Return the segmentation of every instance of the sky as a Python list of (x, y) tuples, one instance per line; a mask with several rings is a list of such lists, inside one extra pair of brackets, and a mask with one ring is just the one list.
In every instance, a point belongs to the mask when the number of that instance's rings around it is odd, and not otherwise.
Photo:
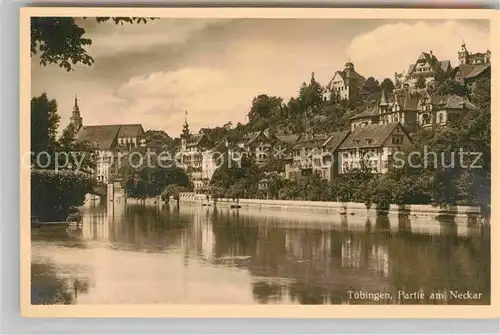
[(321, 84), (326, 85), (337, 70), (342, 70), (347, 60), (353, 62), (356, 71), (365, 77), (373, 76), (380, 81), (387, 77), (393, 78), (395, 72), (405, 72), (421, 53), (432, 51), (439, 60), (450, 60), (453, 66), (457, 65), (457, 53), (464, 40), (470, 52), (485, 52), (489, 47), (489, 22), (479, 20), (423, 20), (309, 19), (161, 19), (144, 24), (118, 25), (111, 23), (97, 23), (93, 20), (75, 19), (86, 32), (84, 36), (93, 40), (87, 51), (96, 61), (91, 67), (79, 65), (69, 73), (55, 65), (41, 66), (36, 56), (32, 58), (32, 96), (38, 96), (44, 92), (58, 103), (58, 112), (61, 116), (61, 130), (68, 124), (76, 94), (84, 125), (139, 123), (146, 129), (161, 129), (174, 137), (179, 137), (187, 110), (191, 131), (196, 132), (201, 128), (245, 121), (254, 97), (265, 94), (282, 97), (285, 102), (297, 95), (301, 84), (310, 79), (312, 71)]

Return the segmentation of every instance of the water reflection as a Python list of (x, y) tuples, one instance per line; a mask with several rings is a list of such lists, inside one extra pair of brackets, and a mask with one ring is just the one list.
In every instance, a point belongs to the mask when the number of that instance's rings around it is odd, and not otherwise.
[[(490, 297), (490, 244), (489, 229), (461, 222), (419, 220), (406, 215), (365, 218), (361, 217), (253, 209), (236, 210), (182, 205), (180, 209), (173, 205), (164, 207), (135, 204), (114, 204), (84, 207), (84, 221), (81, 229), (39, 230), (32, 234), (32, 300), (34, 304), (49, 303), (157, 303), (334, 304), (379, 303), (488, 304)], [(482, 298), (474, 300), (436, 299), (430, 297), (430, 293), (447, 292), (451, 289), (483, 293)], [(389, 292), (391, 298), (383, 300), (349, 298), (348, 291), (365, 292)], [(425, 299), (398, 299), (398, 290), (409, 292), (425, 292)]]

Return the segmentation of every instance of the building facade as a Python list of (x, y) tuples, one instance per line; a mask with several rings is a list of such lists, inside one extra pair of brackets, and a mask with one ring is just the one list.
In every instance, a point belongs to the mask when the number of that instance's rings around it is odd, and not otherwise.
[(411, 132), (418, 130), (418, 123), (419, 99), (406, 94), (396, 94), (390, 95), (383, 91), (382, 90), (381, 98), (373, 105), (369, 107), (364, 111), (351, 117), (351, 131), (358, 127), (362, 127), (370, 125), (397, 123), (401, 123), (405, 128)]
[(309, 137), (305, 137), (296, 144), (292, 149), (293, 156), (291, 162), (285, 165), (285, 179), (297, 180), (304, 176), (308, 176), (314, 173), (319, 175), (322, 179), (331, 180), (339, 173), (338, 169), (337, 150), (340, 145), (349, 135), (350, 131), (340, 131), (328, 135), (322, 134)]
[(411, 140), (407, 132), (400, 123), (390, 123), (388, 124), (373, 124), (362, 127), (356, 127), (351, 131), (346, 139), (342, 142), (338, 148), (339, 172), (341, 174), (351, 173), (354, 169), (361, 169), (363, 166), (371, 170), (372, 173), (387, 173), (389, 169), (390, 164), (394, 159), (393, 155), (404, 147), (411, 144)]
[(483, 79), (491, 79), (491, 53), (488, 49), (483, 53), (470, 53), (467, 49), (465, 43), (462, 43), (461, 49), (458, 53), (458, 59), (459, 65), (455, 67), (453, 75), (455, 82), (462, 86), (466, 87), (469, 94), (474, 92), (477, 82)]
[(375, 104), (369, 107), (364, 111), (351, 117), (351, 130), (372, 125), (380, 125), (396, 123), (400, 123), (408, 133), (412, 133), (421, 128), (426, 128), (434, 126), (443, 126), (450, 125), (464, 116), (466, 112), (477, 109), (467, 98), (454, 95), (441, 96), (437, 95), (432, 96), (426, 93), (419, 98), (412, 97), (408, 95), (401, 95), (395, 94), (390, 96), (382, 92), (381, 99)]
[(431, 50), (429, 53), (423, 52), (419, 56), (414, 63), (409, 65), (405, 78), (402, 84), (403, 88), (408, 88), (412, 90), (419, 90), (427, 88), (434, 80), (435, 76), (438, 71), (442, 71), (444, 73), (450, 73), (452, 70), (451, 64), (449, 60), (439, 61)]
[(83, 119), (80, 112), (76, 96), (70, 123), (75, 131), (75, 139), (80, 142), (87, 141), (91, 143), (96, 149), (95, 155), (96, 159), (96, 166), (93, 172), (95, 180), (99, 183), (107, 184), (117, 176), (119, 168), (122, 162), (119, 161), (128, 151), (139, 146), (139, 139), (144, 133), (143, 125), (137, 124), (97, 125), (83, 126)]
[(208, 185), (204, 180), (202, 172), (203, 166), (204, 152), (210, 149), (210, 142), (205, 134), (196, 134), (192, 135), (189, 130), (189, 126), (186, 117), (181, 136), (181, 145), (180, 149), (176, 154), (176, 161), (177, 165), (185, 170), (190, 179), (193, 183), (195, 193), (196, 192), (200, 192)]
[(478, 108), (466, 99), (466, 98), (455, 95), (443, 96), (436, 95), (432, 96), (427, 94), (420, 100), (419, 107), (418, 116), (417, 116), (420, 127), (425, 128), (431, 128), (435, 126), (439, 126), (442, 127), (451, 125), (459, 120), (467, 113), (472, 110), (476, 110)]
[(355, 98), (359, 96), (360, 91), (361, 87), (365, 80), (365, 78), (355, 71), (354, 64), (351, 62), (346, 62), (344, 70), (340, 71), (336, 71), (333, 77), (327, 85), (326, 90), (324, 94), (324, 100), (350, 100)]
[(459, 65), (485, 65), (491, 63), (491, 54), (490, 50), (486, 50), (486, 52), (482, 53), (470, 53), (467, 49), (465, 42), (462, 42), (461, 48), (458, 52), (458, 61)]
[(259, 165), (265, 164), (272, 156), (275, 142), (273, 137), (266, 131), (249, 132), (243, 136), (242, 140), (237, 143), (237, 146), (245, 151), (250, 157), (255, 159), (255, 162)]
[(82, 126), (76, 136), (76, 141), (88, 141), (96, 147), (96, 161), (95, 178), (97, 182), (106, 184), (112, 181), (118, 174), (121, 163), (120, 161), (128, 151), (139, 146), (139, 138), (145, 132), (141, 124), (123, 124), (121, 125), (102, 125)]

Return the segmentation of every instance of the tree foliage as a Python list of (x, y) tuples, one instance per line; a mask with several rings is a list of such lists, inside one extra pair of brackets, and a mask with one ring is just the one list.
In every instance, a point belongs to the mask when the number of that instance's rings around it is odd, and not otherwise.
[(392, 93), (395, 87), (395, 85), (391, 79), (387, 78), (386, 78), (381, 82), (380, 87), (380, 89), (383, 90), (388, 93)]
[(211, 189), (220, 191), (228, 196), (235, 197), (250, 197), (258, 192), (258, 183), (263, 176), (262, 172), (256, 165), (254, 161), (244, 155), (240, 162), (232, 162), (231, 165), (227, 164), (224, 164), (216, 169), (210, 183)]
[(82, 205), (85, 198), (85, 194), (91, 191), (92, 185), (92, 179), (90, 175), (85, 173), (74, 171), (35, 170), (34, 170), (31, 170), (31, 215), (40, 217), (41, 221), (64, 221), (69, 213), (71, 208)]
[(31, 150), (36, 155), (41, 152), (47, 152), (51, 154), (56, 150), (57, 144), (56, 136), (60, 120), (60, 116), (57, 112), (57, 102), (53, 99), (49, 99), (45, 92), (41, 96), (32, 98), (31, 103)]
[(123, 180), (124, 188), (127, 196), (134, 198), (140, 198), (155, 197), (162, 194), (163, 190), (170, 185), (175, 185), (188, 189), (192, 189), (192, 184), (188, 176), (184, 170), (175, 166), (173, 161), (162, 160), (164, 156), (160, 154), (164, 151), (160, 150), (157, 152), (152, 151), (147, 148), (134, 148), (124, 160), (119, 172)]
[[(75, 20), (75, 18), (67, 17), (32, 17), (30, 30), (31, 34), (31, 55), (38, 55), (40, 58), (40, 64), (44, 66), (50, 64), (56, 64), (60, 67), (68, 71), (73, 70), (76, 64), (81, 64), (90, 66), (94, 63), (94, 59), (87, 53), (87, 48), (92, 44), (92, 40), (84, 36), (86, 32), (84, 28), (80, 27)], [(128, 17), (95, 17), (96, 22), (105, 22), (110, 20), (116, 24), (146, 23), (150, 18)]]

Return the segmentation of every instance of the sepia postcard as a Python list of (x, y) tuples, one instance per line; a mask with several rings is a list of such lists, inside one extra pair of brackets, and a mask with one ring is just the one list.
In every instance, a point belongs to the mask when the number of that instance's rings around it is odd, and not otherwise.
[(136, 317), (425, 318), (498, 318), (498, 230), (492, 171), (499, 171), (494, 153), (498, 138), (492, 130), (498, 122), (498, 67), (500, 17), (494, 10), (205, 8), (46, 8), (21, 9), (20, 127), (21, 139), (21, 313), (27, 317)]

